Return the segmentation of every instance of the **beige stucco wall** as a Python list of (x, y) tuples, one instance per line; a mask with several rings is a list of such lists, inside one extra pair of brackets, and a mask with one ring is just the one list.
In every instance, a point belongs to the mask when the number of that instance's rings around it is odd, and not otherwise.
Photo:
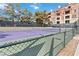
[[(60, 21), (60, 23), (65, 23), (66, 20), (70, 20), (70, 23), (72, 23), (78, 20), (79, 16), (79, 3), (71, 3), (73, 4), (69, 4), (69, 5), (62, 8), (56, 10), (52, 12), (51, 13), (51, 18), (50, 18), (53, 24), (57, 24), (57, 21)], [(70, 10), (70, 14), (65, 14), (65, 11), (69, 10)], [(70, 15), (70, 18), (69, 19), (65, 19), (65, 15), (66, 16), (69, 15)], [(56, 14), (57, 12), (61, 14), (58, 16)], [(60, 20), (55, 19), (58, 17), (60, 17)], [(76, 15), (75, 19), (74, 17), (73, 19), (73, 15)], [(68, 8), (68, 6), (71, 6), (71, 8)], [(75, 11), (76, 9), (76, 13)]]

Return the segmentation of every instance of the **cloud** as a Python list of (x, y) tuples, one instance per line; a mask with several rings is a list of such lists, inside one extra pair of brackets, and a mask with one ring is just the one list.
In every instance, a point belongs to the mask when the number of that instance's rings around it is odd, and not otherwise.
[(32, 7), (35, 9), (39, 9), (39, 7), (34, 5), (29, 6)]
[(39, 6), (37, 4), (33, 4), (29, 6), (32, 7), (35, 9), (39, 9)]
[(54, 10), (50, 9), (50, 13), (51, 12)]
[(61, 8), (61, 5), (58, 5), (58, 8)]

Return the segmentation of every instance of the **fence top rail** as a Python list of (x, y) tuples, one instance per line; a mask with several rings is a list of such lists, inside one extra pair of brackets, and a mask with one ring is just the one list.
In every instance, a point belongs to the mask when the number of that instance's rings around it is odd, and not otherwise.
[(4, 48), (15, 45), (27, 42), (40, 39), (46, 37), (52, 36), (53, 35), (57, 35), (58, 34), (68, 32), (72, 30), (69, 30), (67, 31), (58, 32), (54, 34), (42, 35), (41, 33), (41, 36), (32, 38), (30, 38), (26, 40), (17, 41), (6, 43), (1, 46), (0, 47), (0, 48)]

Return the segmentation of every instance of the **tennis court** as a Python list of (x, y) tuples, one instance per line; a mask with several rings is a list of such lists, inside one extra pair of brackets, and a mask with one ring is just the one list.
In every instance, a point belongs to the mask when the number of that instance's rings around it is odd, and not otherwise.
[[(23, 29), (18, 30), (18, 27), (17, 30), (8, 30), (10, 31), (6, 30), (8, 31), (0, 30), (0, 48), (1, 46), (0, 51), (0, 55), (32, 55), (30, 56), (37, 55), (50, 55), (50, 50), (51, 48), (50, 47), (52, 43), (52, 38), (54, 37), (54, 41), (53, 42), (54, 42), (53, 46), (55, 49), (55, 51), (53, 52), (55, 56), (57, 54), (61, 48), (63, 48), (64, 33), (62, 33), (66, 30), (67, 31), (70, 31), (68, 32), (66, 33), (68, 37), (65, 38), (68, 39), (66, 43), (72, 38), (72, 33), (73, 32), (68, 30), (71, 30), (71, 28), (66, 28), (68, 29), (61, 28), (61, 32), (60, 33), (60, 28), (47, 27), (43, 28), (45, 27), (38, 28), (40, 27), (37, 28)], [(23, 43), (24, 42), (17, 44), (15, 44), (7, 46), (8, 44), (12, 43), (21, 42), (22, 41), (26, 41)], [(42, 37), (40, 38), (38, 40), (38, 37)], [(61, 44), (60, 45), (60, 46), (57, 45)], [(3, 47), (6, 46), (8, 47)], [(32, 39), (33, 37), (33, 41)], [(57, 33), (59, 34), (56, 34)], [(48, 35), (50, 36), (47, 36)], [(45, 36), (47, 37), (44, 37)], [(30, 41), (27, 41), (28, 40)]]
[[(37, 37), (40, 36), (45, 35), (54, 34), (58, 32), (59, 32), (59, 28), (56, 28), (49, 27), (45, 28), (35, 28), (27, 29), (29, 28), (25, 29), (21, 29), (23, 28), (19, 29), (17, 27), (17, 30), (8, 30), (10, 31), (6, 30), (8, 31), (1, 30), (0, 33), (0, 42), (5, 41), (9, 40), (7, 41), (14, 40), (18, 40), (19, 38), (22, 39), (20, 38), (25, 38), (37, 36)], [(66, 30), (65, 29), (61, 29), (62, 32)]]

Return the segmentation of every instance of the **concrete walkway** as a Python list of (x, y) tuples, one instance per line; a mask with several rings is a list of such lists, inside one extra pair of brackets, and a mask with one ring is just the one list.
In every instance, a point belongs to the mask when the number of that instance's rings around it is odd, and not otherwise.
[[(79, 42), (75, 53), (74, 56), (79, 56)], [(79, 40), (79, 34), (77, 39)]]
[(66, 46), (66, 47), (59, 52), (58, 56), (72, 56), (79, 55), (79, 35), (77, 35), (74, 37), (73, 38)]

